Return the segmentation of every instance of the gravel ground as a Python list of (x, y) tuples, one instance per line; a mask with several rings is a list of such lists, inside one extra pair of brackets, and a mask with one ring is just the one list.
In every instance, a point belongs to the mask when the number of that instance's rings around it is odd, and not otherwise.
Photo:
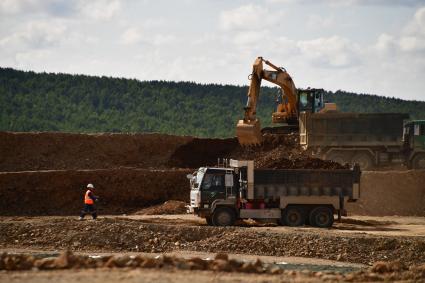
[(182, 250), (193, 251), (237, 253), (244, 254), (278, 256), (295, 256), (327, 259), (372, 265), (376, 261), (386, 261), (399, 260), (408, 265), (425, 262), (425, 238), (408, 236), (381, 236), (358, 233), (329, 233), (325, 230), (317, 229), (292, 229), (285, 227), (274, 227), (270, 230), (241, 227), (212, 227), (191, 224), (179, 225), (155, 223), (149, 223), (138, 220), (119, 218), (105, 218), (94, 221), (89, 220), (80, 222), (70, 217), (43, 217), (39, 218), (17, 218), (3, 219), (0, 225), (0, 248), (32, 248), (81, 251), (148, 252), (166, 252)]
[[(190, 278), (199, 282), (212, 281), (204, 279), (202, 272), (209, 271), (212, 278), (216, 279), (220, 282), (225, 281), (233, 282), (248, 281), (254, 279), (266, 282), (341, 282), (343, 281), (356, 282), (383, 281), (425, 282), (425, 265), (415, 265), (409, 267), (399, 261), (389, 262), (378, 262), (368, 269), (343, 273), (330, 271), (289, 270), (278, 266), (265, 263), (258, 259), (254, 262), (250, 261), (242, 261), (229, 258), (227, 254), (221, 253), (215, 255), (214, 259), (206, 260), (197, 257), (185, 258), (161, 255), (155, 258), (142, 255), (130, 256), (126, 255), (116, 256), (91, 257), (83, 255), (75, 255), (68, 250), (55, 257), (39, 258), (26, 254), (13, 255), (4, 253), (0, 255), (0, 280), (20, 282), (24, 281), (39, 282), (48, 279), (62, 282), (65, 277), (67, 282), (80, 280), (80, 276), (76, 278), (65, 271), (72, 270), (74, 275), (80, 273), (90, 276), (91, 282), (100, 273), (93, 273), (93, 269), (109, 276), (102, 281), (110, 282), (117, 270), (123, 269), (129, 273), (135, 270), (144, 270), (148, 274), (153, 271), (158, 274), (155, 282), (186, 282), (188, 278), (182, 278), (182, 274), (189, 270), (191, 271)], [(125, 282), (135, 282), (131, 275), (113, 279)], [(43, 273), (44, 270), (52, 272), (61, 270), (62, 279), (57, 280), (57, 273), (49, 274)], [(141, 277), (141, 281), (151, 282), (152, 278)], [(164, 274), (171, 272), (176, 275), (171, 279)], [(31, 270), (30, 276), (24, 272)], [(249, 280), (242, 280), (247, 279), (245, 274), (249, 274)]]

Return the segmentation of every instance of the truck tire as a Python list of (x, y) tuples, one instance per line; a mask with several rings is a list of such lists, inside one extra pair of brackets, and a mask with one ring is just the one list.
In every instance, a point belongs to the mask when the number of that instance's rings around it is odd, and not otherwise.
[(349, 161), (347, 159), (347, 154), (338, 151), (334, 151), (327, 155), (326, 154), (326, 159), (329, 160), (342, 164), (348, 163)]
[(289, 206), (283, 211), (282, 218), (283, 225), (295, 227), (296, 226), (301, 226), (305, 224), (305, 215), (304, 211), (301, 207), (295, 206)]
[(315, 208), (310, 212), (309, 219), (310, 225), (321, 228), (327, 228), (332, 227), (334, 221), (334, 217), (333, 212), (331, 208), (326, 206), (320, 206)]
[(214, 226), (230, 226), (234, 225), (236, 218), (234, 211), (229, 208), (223, 207), (222, 207), (215, 209), (215, 210), (212, 217), (212, 222)]
[(412, 168), (415, 169), (425, 169), (425, 153), (419, 153), (421, 154), (416, 154), (412, 160)]
[(353, 164), (357, 163), (360, 167), (361, 170), (369, 170), (373, 168), (374, 166), (373, 161), (370, 155), (371, 154), (363, 153), (358, 153), (354, 155), (351, 161), (352, 165)]
[(210, 217), (206, 217), (205, 220), (206, 218), (206, 222), (208, 226), (213, 226), (212, 218)]

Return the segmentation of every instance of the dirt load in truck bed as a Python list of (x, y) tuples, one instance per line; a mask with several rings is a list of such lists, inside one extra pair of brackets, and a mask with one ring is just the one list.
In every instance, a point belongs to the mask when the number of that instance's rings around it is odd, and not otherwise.
[(348, 169), (349, 165), (344, 165), (331, 161), (311, 157), (300, 148), (299, 143), (298, 134), (277, 135), (265, 134), (263, 137), (263, 144), (260, 146), (243, 148), (239, 147), (232, 153), (231, 157), (235, 159), (240, 159), (255, 160), (255, 168), (287, 169)]

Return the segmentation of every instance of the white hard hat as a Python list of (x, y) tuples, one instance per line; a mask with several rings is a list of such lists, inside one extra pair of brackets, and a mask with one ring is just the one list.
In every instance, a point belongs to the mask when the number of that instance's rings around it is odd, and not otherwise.
[(87, 185), (87, 188), (94, 188), (94, 185), (90, 183)]

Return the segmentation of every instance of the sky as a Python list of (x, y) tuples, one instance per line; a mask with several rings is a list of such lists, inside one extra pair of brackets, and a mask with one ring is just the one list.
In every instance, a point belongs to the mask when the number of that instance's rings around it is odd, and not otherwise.
[(333, 91), (340, 90), (425, 101), (425, 0), (232, 0), (58, 0), (0, 0), (0, 66), (42, 72), (68, 73), (131, 78), (142, 80), (161, 80), (246, 85), (255, 58), (261, 56), (279, 66), (284, 67), (293, 78), (297, 87), (315, 87)]

